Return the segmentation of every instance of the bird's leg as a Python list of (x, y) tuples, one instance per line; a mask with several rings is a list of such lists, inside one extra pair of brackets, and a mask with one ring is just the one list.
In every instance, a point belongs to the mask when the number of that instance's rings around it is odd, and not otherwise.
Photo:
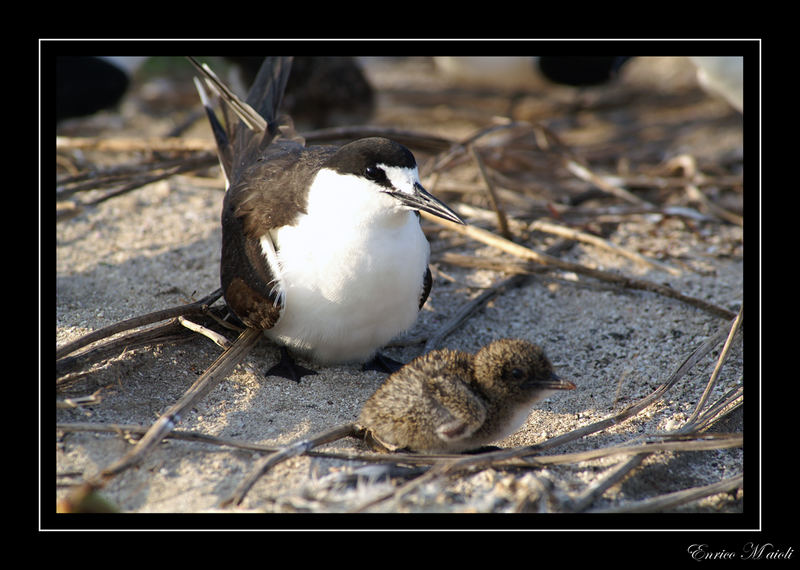
[(273, 366), (266, 372), (266, 376), (279, 376), (299, 383), (302, 377), (308, 375), (314, 375), (318, 373), (314, 370), (303, 367), (297, 364), (291, 356), (285, 347), (280, 347), (281, 356), (279, 362)]
[(363, 371), (372, 370), (390, 374), (397, 371), (404, 366), (404, 363), (400, 362), (378, 352), (370, 361), (366, 362), (363, 366)]

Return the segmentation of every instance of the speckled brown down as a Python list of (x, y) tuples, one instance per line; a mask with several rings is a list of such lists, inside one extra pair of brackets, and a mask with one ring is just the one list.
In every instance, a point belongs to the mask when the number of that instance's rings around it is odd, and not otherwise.
[(517, 430), (527, 418), (534, 403), (548, 396), (555, 390), (573, 390), (576, 386), (571, 382), (562, 380), (554, 374), (552, 365), (540, 347), (523, 340), (502, 339), (485, 346), (474, 355), (446, 349), (433, 351), (417, 358), (390, 376), (365, 404), (358, 422), (367, 429), (372, 441), (390, 450), (403, 449), (426, 453), (457, 453), (475, 449), (503, 438)]

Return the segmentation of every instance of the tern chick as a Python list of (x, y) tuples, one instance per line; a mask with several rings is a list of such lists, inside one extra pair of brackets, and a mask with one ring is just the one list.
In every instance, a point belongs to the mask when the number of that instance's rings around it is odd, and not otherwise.
[(391, 375), (364, 405), (358, 423), (367, 429), (372, 441), (390, 450), (403, 449), (427, 453), (457, 453), (475, 449), (508, 436), (519, 428), (529, 415), (532, 405), (557, 390), (575, 390), (574, 383), (556, 377), (550, 362), (540, 347), (523, 340), (502, 339), (485, 346), (474, 355), (446, 349), (433, 351), (417, 358)]

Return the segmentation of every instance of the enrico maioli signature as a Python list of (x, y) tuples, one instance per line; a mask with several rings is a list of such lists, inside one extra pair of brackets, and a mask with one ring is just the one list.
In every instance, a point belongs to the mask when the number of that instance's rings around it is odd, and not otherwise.
[(715, 550), (707, 544), (693, 544), (686, 549), (692, 559), (699, 561), (710, 560), (787, 560), (792, 558), (795, 550), (791, 547), (779, 547), (771, 543), (764, 543), (762, 544), (751, 542), (745, 543), (740, 551), (721, 549)]

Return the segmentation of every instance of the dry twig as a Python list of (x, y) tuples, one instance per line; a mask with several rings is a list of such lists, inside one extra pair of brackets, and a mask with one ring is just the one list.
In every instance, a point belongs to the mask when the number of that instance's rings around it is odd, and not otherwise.
[(73, 492), (84, 495), (88, 489), (97, 490), (105, 486), (107, 482), (120, 473), (141, 462), (144, 458), (165, 436), (171, 432), (180, 421), (185, 412), (200, 401), (225, 378), (244, 357), (260, 338), (262, 333), (261, 329), (247, 328), (237, 339), (197, 380), (174, 405), (169, 408), (148, 430), (136, 446), (121, 458), (105, 468), (98, 474), (89, 478)]
[(493, 298), (509, 290), (523, 285), (528, 279), (527, 275), (518, 274), (500, 281), (484, 291), (475, 298), (463, 305), (459, 310), (437, 329), (435, 333), (430, 336), (426, 342), (423, 352), (425, 353), (438, 348), (443, 340), (466, 320), (478, 311)]
[(588, 511), (594, 513), (624, 513), (659, 512), (674, 508), (683, 504), (721, 493), (730, 493), (743, 486), (743, 475), (740, 474), (708, 485), (683, 490), (643, 500), (630, 504), (624, 504), (614, 507), (603, 509), (597, 509)]
[(215, 147), (213, 141), (199, 138), (177, 137), (114, 137), (110, 138), (88, 137), (72, 137), (56, 136), (56, 151), (79, 150), (92, 150), (102, 152), (118, 153), (133, 152), (193, 152), (202, 151), (215, 152)]
[(483, 160), (478, 150), (475, 145), (470, 145), (469, 149), (477, 165), (481, 176), (486, 186), (490, 202), (497, 217), (498, 232), (507, 239), (511, 239), (511, 234), (506, 214), (500, 203), (495, 187), (488, 173)]
[(630, 259), (637, 263), (653, 268), (670, 273), (672, 275), (681, 275), (681, 271), (654, 260), (645, 257), (637, 253), (614, 244), (597, 236), (592, 235), (578, 230), (560, 225), (538, 220), (529, 225), (529, 230), (544, 232), (559, 236), (563, 238), (584, 242)]
[(363, 433), (363, 428), (353, 423), (348, 423), (333, 428), (310, 438), (302, 440), (281, 449), (261, 460), (256, 466), (239, 485), (230, 497), (222, 502), (221, 507), (231, 504), (240, 505), (246, 494), (259, 478), (277, 464), (296, 456), (301, 455), (318, 446), (347, 437), (357, 437)]
[(742, 306), (733, 322), (729, 333), (714, 369), (705, 390), (700, 399), (693, 413), (687, 421), (687, 424), (692, 424), (698, 417), (716, 383), (719, 374), (723, 364), (727, 358), (734, 338), (736, 334), (739, 330), (742, 323), (743, 311), (742, 313), (743, 306)]
[(601, 280), (614, 283), (625, 288), (645, 290), (683, 301), (717, 316), (730, 319), (736, 317), (733, 312), (700, 299), (693, 298), (682, 294), (669, 287), (639, 279), (634, 279), (603, 271), (589, 268), (583, 265), (562, 260), (534, 250), (505, 239), (488, 231), (468, 224), (461, 225), (440, 219), (423, 212), (423, 217), (456, 232), (497, 248), (516, 256), (525, 259), (544, 265), (589, 276)]
[(56, 350), (56, 359), (58, 360), (86, 346), (121, 332), (172, 318), (181, 316), (200, 315), (206, 312), (211, 304), (215, 303), (222, 295), (222, 289), (218, 289), (207, 296), (193, 303), (164, 309), (122, 321), (83, 336), (61, 347)]

